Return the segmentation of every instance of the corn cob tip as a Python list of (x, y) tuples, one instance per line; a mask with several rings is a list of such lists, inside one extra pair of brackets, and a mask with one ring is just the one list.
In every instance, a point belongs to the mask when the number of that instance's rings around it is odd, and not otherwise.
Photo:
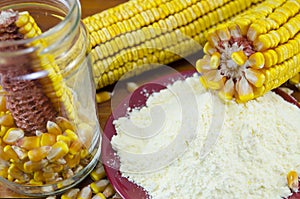
[[(266, 30), (260, 30), (268, 27), (268, 18), (261, 19), (260, 17), (249, 22), (246, 26), (234, 21), (219, 26), (208, 33), (208, 38), (203, 50), (205, 54), (204, 58), (197, 60), (196, 65), (197, 71), (201, 74), (200, 81), (206, 88), (217, 90), (221, 99), (228, 100), (234, 99), (238, 102), (246, 102), (260, 96), (269, 91), (281, 85), (289, 79), (299, 73), (300, 69), (299, 64), (300, 52), (298, 48), (292, 49), (300, 44), (300, 35), (294, 34), (288, 38), (280, 36), (280, 29), (270, 27)], [(261, 29), (256, 28), (260, 23)], [(287, 23), (296, 18), (291, 18)], [(296, 75), (294, 81), (298, 80)], [(300, 30), (300, 26), (297, 30)]]

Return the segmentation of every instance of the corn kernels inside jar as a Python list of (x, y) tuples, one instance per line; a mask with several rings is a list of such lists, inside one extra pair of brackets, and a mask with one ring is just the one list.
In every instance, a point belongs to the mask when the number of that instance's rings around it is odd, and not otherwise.
[(42, 1), (13, 0), (8, 2), (1, 2), (0, 21), (0, 151), (0, 180), (11, 189), (20, 193), (33, 196), (43, 196), (57, 194), (76, 185), (87, 176), (97, 163), (100, 155), (100, 143), (101, 137), (95, 102), (95, 90), (88, 53), (89, 49), (89, 44), (86, 30), (80, 20), (80, 6), (77, 0), (66, 1), (51, 0), (46, 4)]

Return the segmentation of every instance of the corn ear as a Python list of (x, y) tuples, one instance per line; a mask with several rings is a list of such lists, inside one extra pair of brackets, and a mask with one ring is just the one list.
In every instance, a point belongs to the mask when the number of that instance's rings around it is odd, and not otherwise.
[[(285, 1), (269, 1), (267, 0), (257, 7), (249, 10), (226, 24), (215, 28), (208, 33), (208, 41), (206, 45), (210, 46), (211, 50), (206, 52), (204, 58), (197, 61), (197, 69), (201, 74), (201, 82), (207, 87), (211, 89), (218, 90), (220, 97), (226, 100), (234, 99), (238, 102), (245, 102), (260, 96), (273, 89), (278, 87), (300, 72), (300, 35), (299, 31), (300, 16), (299, 12), (300, 8), (300, 2), (291, 0)], [(221, 54), (217, 67), (209, 62), (215, 59), (214, 54), (217, 52)], [(286, 16), (280, 17), (284, 12)], [(265, 12), (260, 12), (263, 7)], [(228, 35), (227, 39), (222, 35)], [(218, 87), (212, 86), (218, 84)]]
[(218, 24), (226, 21), (237, 15), (260, 3), (260, 0), (253, 0), (249, 1), (239, 0), (228, 1), (230, 0), (210, 1), (184, 0), (180, 1), (176, 0), (157, 0), (155, 1), (147, 0), (145, 1), (129, 1), (94, 15), (84, 18), (83, 21), (90, 35), (91, 54), (93, 66), (94, 77), (96, 84), (96, 88), (99, 89), (116, 82), (125, 74), (129, 77), (158, 66), (172, 62), (192, 54), (200, 50), (205, 43), (208, 30)]

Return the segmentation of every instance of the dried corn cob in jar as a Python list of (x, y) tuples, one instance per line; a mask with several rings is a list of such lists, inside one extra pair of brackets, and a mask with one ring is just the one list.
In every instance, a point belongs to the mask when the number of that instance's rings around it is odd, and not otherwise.
[(24, 1), (20, 0), (11, 5), (7, 2), (0, 2), (0, 67), (1, 83), (0, 138), (1, 142), (0, 151), (0, 167), (4, 169), (0, 174), (0, 180), (10, 188), (22, 194), (41, 197), (60, 193), (66, 189), (74, 186), (82, 180), (93, 168), (97, 163), (100, 153), (99, 145), (101, 136), (99, 124), (96, 112), (95, 99), (95, 90), (89, 64), (87, 34), (86, 29), (80, 21), (80, 7), (77, 1), (50, 1), (60, 9), (41, 3), (32, 7), (28, 6), (24, 7)]
[(204, 47), (205, 56), (196, 62), (197, 69), (202, 75), (200, 79), (203, 85), (208, 88), (218, 91), (220, 97), (226, 100), (234, 99), (239, 102), (245, 102), (255, 98), (281, 85), (300, 72), (300, 56), (299, 52), (300, 38), (299, 32), (300, 12), (300, 1), (288, 0), (286, 1), (282, 0), (272, 1), (266, 0), (263, 6), (259, 6), (237, 17), (230, 22), (219, 26), (208, 33), (208, 41)]
[(139, 0), (137, 1), (129, 1), (91, 16), (86, 17), (83, 21), (90, 34), (93, 69), (96, 86), (99, 89), (116, 82), (125, 74), (128, 76), (136, 74), (162, 64), (166, 64), (195, 53), (201, 49), (206, 40), (207, 31), (220, 23), (227, 21), (253, 7), (260, 4), (263, 0), (253, 0), (249, 1), (241, 0), (235, 0), (231, 1), (227, 0), (216, 1), (204, 0), (180, 0), (149, 0), (143, 1)]

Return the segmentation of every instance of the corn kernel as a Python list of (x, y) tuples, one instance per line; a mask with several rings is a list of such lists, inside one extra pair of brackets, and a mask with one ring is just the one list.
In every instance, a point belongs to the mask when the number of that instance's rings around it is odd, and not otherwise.
[(115, 191), (112, 185), (110, 184), (108, 185), (107, 185), (103, 192), (103, 195), (107, 198), (108, 198), (114, 195), (115, 193)]
[(76, 199), (78, 194), (80, 191), (80, 189), (78, 188), (74, 188), (69, 190), (68, 191), (61, 195), (61, 199)]
[(106, 175), (103, 165), (98, 165), (90, 174), (91, 178), (95, 181), (99, 181), (99, 180), (104, 178)]
[(28, 157), (31, 161), (35, 162), (40, 161), (45, 158), (46, 158), (48, 154), (52, 148), (51, 146), (42, 146), (38, 148), (34, 148), (34, 149), (28, 151)]
[(210, 67), (213, 69), (217, 69), (219, 67), (220, 63), (220, 56), (221, 56), (219, 52), (214, 52), (211, 57), (210, 63)]
[(238, 52), (234, 52), (231, 54), (231, 58), (237, 65), (241, 66), (247, 61), (247, 57), (244, 52), (245, 51), (236, 51)]
[(71, 138), (68, 137), (64, 135), (58, 135), (56, 138), (57, 141), (61, 141), (65, 142), (68, 146), (69, 147), (71, 143)]
[(11, 164), (8, 169), (8, 177), (9, 175), (11, 179), (19, 180), (21, 182), (26, 182), (30, 180), (29, 176), (22, 171), (18, 168), (17, 167), (15, 164)]
[(61, 129), (55, 122), (49, 121), (48, 121), (46, 126), (48, 133), (56, 135), (58, 135), (62, 134), (62, 130)]
[(78, 194), (77, 199), (88, 199), (92, 197), (92, 191), (90, 187), (91, 186), (84, 186), (86, 187), (82, 188)]
[(111, 95), (112, 95), (111, 93), (106, 91), (104, 91), (96, 93), (96, 101), (97, 103), (101, 103), (107, 101), (111, 99)]
[(15, 125), (14, 120), (11, 114), (5, 114), (1, 116), (0, 117), (0, 125), (6, 126), (7, 127), (11, 127)]
[(94, 199), (106, 199), (105, 195), (102, 193), (100, 192), (96, 194), (91, 198)]
[(40, 147), (40, 136), (26, 136), (24, 137), (19, 140), (18, 141), (16, 145), (24, 149), (29, 150)]
[(44, 173), (45, 172), (53, 173), (57, 173), (61, 172), (64, 168), (64, 165), (63, 164), (51, 163), (47, 165), (43, 168)]
[(73, 141), (69, 149), (69, 153), (74, 155), (78, 153), (82, 148), (83, 145), (81, 141), (80, 140), (77, 140)]
[(8, 167), (9, 169), (8, 165), (6, 165), (0, 164), (0, 176), (4, 178), (7, 178), (8, 174)]
[(48, 161), (46, 159), (42, 159), (42, 160), (37, 162), (29, 161), (25, 162), (23, 166), (24, 167), (24, 171), (28, 173), (30, 173), (35, 172), (40, 170), (47, 165)]
[(47, 159), (51, 161), (54, 161), (58, 159), (63, 157), (64, 156), (69, 152), (69, 148), (66, 143), (62, 141), (60, 141), (56, 142), (53, 146), (52, 144), (52, 148), (47, 156)]
[(287, 182), (290, 189), (296, 192), (297, 190), (298, 192), (299, 186), (299, 180), (298, 175), (296, 171), (290, 171), (287, 175)]
[(95, 193), (103, 192), (106, 187), (109, 183), (109, 180), (105, 179), (101, 179), (101, 180), (91, 183), (90, 186), (94, 194)]
[(68, 129), (71, 130), (75, 132), (75, 128), (73, 124), (67, 119), (63, 117), (59, 116), (55, 119), (55, 123), (60, 127), (63, 132), (64, 132)]
[(14, 150), (18, 156), (20, 160), (23, 160), (28, 157), (27, 151), (24, 149), (23, 149), (20, 147), (13, 145), (12, 148)]
[(24, 137), (24, 131), (22, 129), (18, 128), (10, 128), (5, 134), (3, 138), (3, 141), (8, 144), (13, 144), (19, 140)]
[(43, 182), (39, 181), (35, 181), (34, 179), (31, 179), (29, 182), (30, 185), (34, 185), (39, 186), (43, 185)]
[(38, 182), (43, 182), (44, 180), (43, 171), (39, 170), (37, 172), (36, 170), (33, 174), (33, 179)]
[(8, 145), (6, 145), (3, 149), (4, 154), (7, 158), (17, 162), (19, 161), (19, 158), (17, 154), (13, 149), (12, 146)]
[(78, 153), (74, 155), (67, 154), (65, 157), (65, 161), (66, 159), (67, 165), (70, 167), (68, 168), (73, 168), (77, 166), (80, 162), (80, 153)]
[(73, 141), (74, 141), (78, 139), (78, 138), (77, 134), (73, 131), (69, 129), (66, 129), (63, 134), (64, 135), (70, 138), (72, 142)]
[(52, 146), (56, 141), (56, 135), (48, 133), (42, 133), (41, 136), (40, 141), (40, 145), (43, 146)]

